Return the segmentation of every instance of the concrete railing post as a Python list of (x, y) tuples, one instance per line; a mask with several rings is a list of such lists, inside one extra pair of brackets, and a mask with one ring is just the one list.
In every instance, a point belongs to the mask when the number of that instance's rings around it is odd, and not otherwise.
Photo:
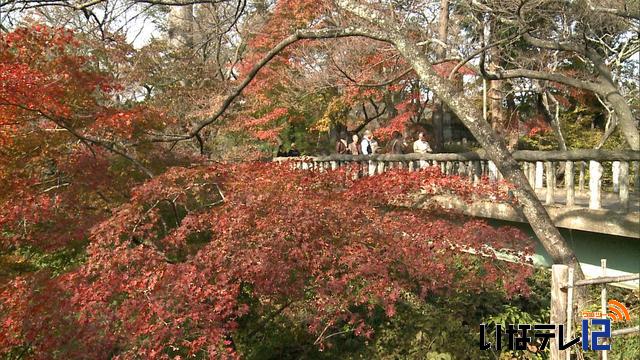
[(618, 193), (619, 192), (619, 188), (620, 168), (620, 161), (613, 161), (612, 164), (612, 175), (613, 189), (614, 193)]
[(376, 173), (377, 164), (374, 161), (370, 160), (368, 162), (368, 176), (374, 176)]
[(633, 165), (632, 166), (634, 174), (634, 186), (635, 190), (640, 191), (640, 162), (636, 161), (633, 161)]
[(475, 161), (473, 162), (474, 172), (473, 179), (474, 185), (479, 183), (482, 175), (481, 161)]
[(602, 166), (598, 161), (591, 160), (589, 164), (589, 190), (590, 194), (589, 203), (589, 209), (600, 209), (602, 205), (601, 200), (601, 188)]
[(579, 164), (579, 191), (581, 191), (581, 192), (585, 190), (585, 163), (584, 161), (580, 161)]
[(494, 182), (498, 181), (499, 177), (498, 174), (498, 170), (496, 166), (493, 162), (494, 161), (489, 161), (488, 163), (489, 175), (489, 179), (493, 182)]
[(567, 161), (565, 164), (565, 179), (566, 201), (566, 206), (570, 207), (575, 205), (575, 192), (574, 163), (571, 161)]
[(535, 188), (535, 179), (536, 167), (535, 163), (528, 162), (528, 177), (529, 183), (532, 188)]
[(629, 209), (629, 163), (625, 161), (620, 163), (620, 175), (619, 196), (622, 208), (625, 211)]
[(535, 175), (535, 189), (539, 189), (543, 188), (543, 176), (544, 172), (543, 163), (542, 161), (538, 161), (536, 162)]
[(545, 205), (553, 205), (555, 202), (555, 164), (552, 162), (545, 162), (546, 180), (546, 190)]

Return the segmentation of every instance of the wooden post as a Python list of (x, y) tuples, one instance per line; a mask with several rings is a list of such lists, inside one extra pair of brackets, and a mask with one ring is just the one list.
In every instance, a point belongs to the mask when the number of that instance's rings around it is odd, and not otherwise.
[(522, 166), (522, 170), (525, 176), (525, 177), (529, 182), (530, 184), (529, 171), (529, 163), (527, 162), (523, 162)]
[[(562, 288), (567, 286), (568, 280), (568, 265), (554, 264), (552, 267), (551, 294), (551, 300), (550, 323), (557, 325), (566, 323), (567, 307), (567, 292), (562, 289)], [(565, 360), (566, 356), (566, 350), (560, 351), (558, 347), (558, 341), (555, 337), (551, 339), (550, 348), (550, 359), (555, 360)]]
[(585, 189), (585, 163), (584, 161), (580, 161), (579, 184), (579, 191), (584, 191)]
[[(605, 317), (608, 311), (607, 306), (608, 305), (606, 283), (603, 283), (601, 289), (601, 312)], [(602, 270), (601, 276), (606, 278), (607, 260), (605, 259), (601, 259), (601, 272)], [(608, 360), (608, 353), (605, 349), (601, 352), (602, 360)], [(606, 340), (602, 340), (605, 342), (602, 344), (606, 344)]]
[(613, 190), (614, 194), (619, 192), (619, 187), (620, 167), (620, 161), (613, 161), (612, 164), (612, 174)]
[(602, 165), (597, 161), (591, 160), (589, 164), (589, 173), (590, 177), (589, 182), (589, 189), (590, 193), (589, 206), (590, 209), (600, 209), (602, 204), (601, 203), (601, 187)]
[(566, 200), (566, 206), (570, 207), (575, 205), (575, 192), (574, 165), (573, 161), (567, 161), (565, 164), (565, 178)]
[(411, 161), (410, 159), (408, 166), (408, 170), (411, 172), (415, 171), (415, 166), (414, 161)]
[(620, 163), (620, 182), (619, 195), (622, 208), (626, 212), (629, 208), (629, 163), (625, 161)]
[(331, 170), (337, 170), (338, 166), (338, 165), (337, 161), (332, 161), (330, 162), (331, 168)]
[(545, 205), (553, 205), (555, 202), (555, 164), (552, 162), (545, 162), (546, 174), (546, 194)]
[(543, 166), (543, 162), (539, 161), (536, 162), (535, 183), (535, 189), (539, 189), (543, 188), (543, 177), (544, 171)]
[(383, 161), (378, 161), (377, 166), (377, 170), (378, 174), (383, 174), (381, 173), (385, 172), (385, 162)]
[[(568, 284), (567, 293), (567, 318), (565, 338), (565, 344), (572, 340), (573, 324), (573, 301), (574, 279), (574, 269), (569, 266), (568, 273), (568, 277), (567, 286)], [(566, 360), (570, 360), (571, 349), (569, 348), (566, 352)]]

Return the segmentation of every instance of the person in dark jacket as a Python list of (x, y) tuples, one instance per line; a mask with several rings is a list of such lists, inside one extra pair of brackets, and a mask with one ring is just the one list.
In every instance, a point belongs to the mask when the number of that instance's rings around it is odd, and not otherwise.
[(346, 138), (347, 140), (347, 135), (342, 133), (336, 143), (335, 150), (337, 154), (348, 154), (349, 152), (348, 144)]
[(402, 134), (398, 131), (394, 131), (392, 135), (392, 140), (391, 138), (389, 145), (388, 143), (387, 152), (390, 154), (401, 154), (405, 153), (405, 148), (406, 144), (404, 143)]
[(281, 145), (283, 144), (279, 145), (277, 152), (277, 157), (287, 157), (288, 155), (287, 151), (285, 151), (284, 146), (285, 145)]
[(301, 155), (299, 150), (297, 148), (295, 143), (291, 143), (291, 147), (288, 153), (288, 156), (291, 157), (296, 157)]
[(373, 146), (373, 133), (369, 130), (364, 131), (364, 136), (360, 144), (360, 148), (362, 156), (363, 155), (371, 155), (375, 153), (376, 149), (377, 148)]

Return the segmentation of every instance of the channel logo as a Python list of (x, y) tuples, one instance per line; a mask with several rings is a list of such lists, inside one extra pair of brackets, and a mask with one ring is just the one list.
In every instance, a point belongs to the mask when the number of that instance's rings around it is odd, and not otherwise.
[(612, 299), (608, 301), (608, 311), (607, 316), (614, 322), (625, 321), (629, 321), (630, 317), (629, 312), (625, 305), (620, 302)]

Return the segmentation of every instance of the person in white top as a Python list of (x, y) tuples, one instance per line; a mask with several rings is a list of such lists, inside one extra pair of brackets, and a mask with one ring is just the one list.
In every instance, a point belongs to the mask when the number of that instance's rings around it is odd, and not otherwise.
[(372, 134), (370, 130), (366, 130), (364, 133), (363, 139), (361, 142), (361, 154), (364, 155), (370, 155), (373, 153), (372, 138)]
[(424, 133), (420, 132), (418, 136), (418, 140), (416, 140), (413, 144), (413, 151), (416, 153), (423, 153), (421, 154), (427, 153), (431, 153), (432, 151), (427, 141), (424, 140)]

